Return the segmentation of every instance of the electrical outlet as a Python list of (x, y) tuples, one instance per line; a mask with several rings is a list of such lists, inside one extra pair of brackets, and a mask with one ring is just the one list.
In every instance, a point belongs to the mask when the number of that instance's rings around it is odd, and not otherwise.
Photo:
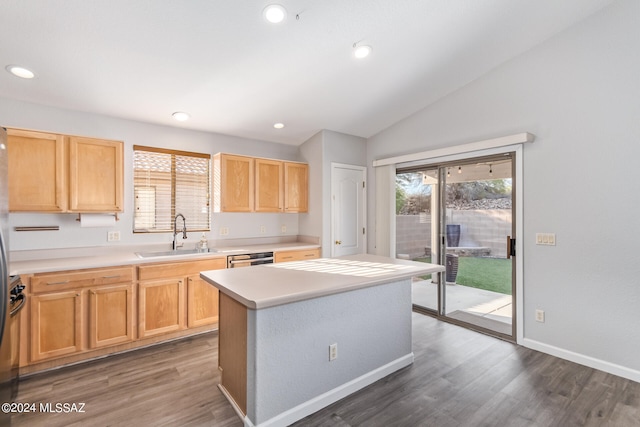
[(281, 228), (281, 233), (286, 233), (287, 229), (286, 225), (282, 225)]
[(334, 343), (329, 346), (329, 361), (333, 361), (333, 360), (337, 359), (338, 355), (338, 350), (337, 343)]
[(107, 240), (108, 242), (119, 241), (120, 239), (120, 232), (118, 231), (109, 231), (108, 233)]
[(535, 311), (535, 320), (538, 322), (544, 323), (545, 319), (545, 313), (543, 310), (537, 309)]
[(225, 236), (229, 234), (229, 230), (228, 227), (221, 227), (220, 230), (220, 235), (221, 235)]
[(265, 225), (261, 225), (260, 228), (260, 232), (261, 234), (265, 234), (266, 232), (266, 227)]

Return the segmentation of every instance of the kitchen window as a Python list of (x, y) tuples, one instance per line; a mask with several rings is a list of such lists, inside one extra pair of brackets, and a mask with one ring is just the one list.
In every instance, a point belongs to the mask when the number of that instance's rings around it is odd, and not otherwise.
[(169, 232), (173, 230), (173, 218), (179, 213), (184, 215), (189, 231), (210, 231), (210, 155), (150, 147), (134, 146), (134, 232)]

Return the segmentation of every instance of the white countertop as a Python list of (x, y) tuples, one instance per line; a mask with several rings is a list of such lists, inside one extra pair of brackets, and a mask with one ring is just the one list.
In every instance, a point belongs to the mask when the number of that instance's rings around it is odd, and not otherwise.
[(138, 252), (146, 252), (167, 251), (169, 245), (147, 245), (81, 248), (39, 250), (26, 253), (11, 253), (10, 275), (23, 274), (29, 274), (79, 269), (109, 267), (136, 264), (178, 261), (195, 260), (207, 257), (224, 257), (228, 255), (261, 252), (314, 249), (320, 245), (301, 242), (279, 243), (250, 244), (238, 246), (218, 246), (211, 248), (209, 253), (191, 253), (179, 254), (181, 250), (178, 250), (178, 255), (159, 256), (142, 258), (137, 255)]
[(201, 272), (201, 277), (224, 293), (251, 309), (260, 309), (323, 296), (359, 289), (396, 280), (445, 271), (444, 266), (365, 254), (336, 258), (325, 258), (310, 260), (253, 266), (248, 268), (242, 268)]

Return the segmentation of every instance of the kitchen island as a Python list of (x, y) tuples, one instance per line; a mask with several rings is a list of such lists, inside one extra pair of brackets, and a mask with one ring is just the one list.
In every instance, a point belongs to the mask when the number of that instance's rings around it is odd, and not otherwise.
[(247, 268), (201, 272), (201, 277), (220, 291), (219, 350), (218, 365), (222, 372), (221, 389), (247, 426), (284, 426), (294, 422), (412, 363), (411, 330), (411, 277), (445, 271), (443, 266), (370, 255), (355, 255), (340, 258), (303, 261), (264, 265)]

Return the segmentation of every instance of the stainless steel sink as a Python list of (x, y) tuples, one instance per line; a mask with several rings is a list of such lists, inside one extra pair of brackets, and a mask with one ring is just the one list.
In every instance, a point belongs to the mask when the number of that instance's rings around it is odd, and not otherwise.
[[(136, 255), (141, 258), (165, 257), (170, 256), (177, 256), (203, 253), (205, 252), (199, 252), (196, 248), (191, 250), (174, 250), (151, 252), (136, 252)], [(214, 250), (209, 252), (216, 252)]]

